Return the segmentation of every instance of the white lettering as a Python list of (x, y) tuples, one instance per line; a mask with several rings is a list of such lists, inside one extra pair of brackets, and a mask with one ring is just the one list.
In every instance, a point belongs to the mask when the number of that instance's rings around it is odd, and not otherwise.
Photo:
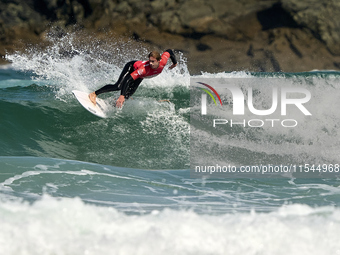
[[(286, 110), (287, 104), (294, 104), (306, 115), (313, 115), (301, 104), (308, 102), (311, 98), (311, 94), (307, 89), (301, 88), (282, 88), (281, 93), (281, 115), (286, 115)], [(304, 98), (296, 99), (287, 99), (287, 94), (289, 93), (301, 93), (305, 94), (305, 97)]]
[(275, 112), (277, 108), (278, 100), (278, 92), (277, 88), (273, 88), (272, 105), (270, 109), (266, 110), (258, 110), (254, 108), (253, 103), (253, 92), (252, 88), (248, 88), (248, 107), (250, 111), (254, 114), (262, 116), (265, 115), (269, 115)]

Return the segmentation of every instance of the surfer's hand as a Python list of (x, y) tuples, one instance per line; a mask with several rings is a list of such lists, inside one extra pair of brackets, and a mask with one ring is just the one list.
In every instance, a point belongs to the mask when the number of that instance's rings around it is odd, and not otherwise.
[(121, 95), (116, 102), (116, 107), (121, 108), (125, 100), (125, 97), (122, 95)]
[(95, 105), (96, 105), (96, 100), (97, 94), (96, 96), (95, 92), (93, 92), (89, 94), (89, 98), (91, 102)]
[(157, 101), (159, 102), (166, 102), (171, 103), (170, 100), (166, 99), (162, 100)]
[(172, 64), (169, 68), (170, 69), (172, 69), (177, 66), (177, 62), (176, 64)]

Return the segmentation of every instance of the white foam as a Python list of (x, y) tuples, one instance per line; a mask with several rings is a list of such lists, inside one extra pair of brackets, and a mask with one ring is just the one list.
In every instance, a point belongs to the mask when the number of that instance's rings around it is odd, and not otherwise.
[(254, 211), (247, 213), (216, 215), (199, 215), (191, 211), (179, 211), (169, 210), (157, 211), (144, 215), (126, 215), (111, 207), (101, 207), (85, 204), (79, 198), (70, 198), (56, 199), (45, 195), (41, 200), (31, 204), (14, 201), (0, 202), (0, 233), (1, 253), (6, 255), (17, 254), (111, 254), (227, 254), (233, 255), (274, 254), (309, 254), (340, 254), (340, 244), (337, 239), (340, 233), (340, 210), (332, 207), (325, 207), (313, 208), (300, 204), (284, 206), (271, 213), (258, 213)]

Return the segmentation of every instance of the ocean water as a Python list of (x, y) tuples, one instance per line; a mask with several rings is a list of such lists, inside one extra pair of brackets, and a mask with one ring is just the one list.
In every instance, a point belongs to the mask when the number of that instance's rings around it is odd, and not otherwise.
[[(131, 100), (127, 101), (123, 109), (111, 108), (108, 119), (101, 119), (87, 112), (76, 100), (70, 91), (74, 89), (90, 92), (117, 79), (125, 62), (133, 58), (144, 59), (147, 51), (141, 48), (126, 54), (129, 45), (109, 43), (102, 45), (91, 39), (91, 44), (81, 43), (70, 35), (56, 39), (44, 50), (37, 50), (33, 46), (25, 52), (5, 56), (13, 63), (0, 68), (0, 248), (0, 254), (220, 254), (340, 254), (340, 245), (337, 239), (340, 232), (340, 186), (338, 178), (322, 179), (308, 178), (224, 179), (190, 178), (190, 77), (185, 58), (178, 53), (179, 65), (174, 71), (166, 70), (156, 78), (144, 81)], [(322, 98), (327, 98), (327, 104), (319, 106), (326, 110), (322, 118), (305, 126), (303, 132), (288, 134), (295, 138), (279, 145), (280, 135), (263, 129), (242, 137), (234, 135), (229, 139), (233, 149), (242, 153), (230, 153), (230, 162), (245, 164), (259, 155), (276, 158), (295, 157), (339, 163), (339, 87), (340, 73), (333, 71), (317, 71), (302, 73), (260, 73), (238, 72), (213, 74), (202, 72), (198, 77), (248, 78), (253, 77), (291, 79), (300, 79)], [(112, 105), (119, 94), (109, 93), (101, 96)], [(258, 145), (261, 138), (266, 144), (266, 149)], [(327, 127), (318, 125), (322, 121), (330, 123)]]

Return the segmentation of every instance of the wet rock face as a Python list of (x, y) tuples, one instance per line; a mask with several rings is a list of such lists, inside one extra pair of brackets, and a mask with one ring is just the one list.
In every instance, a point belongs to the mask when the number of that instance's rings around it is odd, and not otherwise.
[(338, 18), (340, 14), (340, 1), (332, 0), (326, 1), (308, 0), (310, 1), (283, 0), (283, 8), (289, 12), (292, 17), (297, 24), (301, 27), (308, 29), (312, 32), (314, 36), (324, 42), (327, 46), (331, 53), (336, 55), (340, 55), (340, 21)]
[(340, 1), (336, 0), (154, 0), (148, 1), (130, 0), (4, 0), (0, 4), (0, 54), (3, 55), (6, 49), (15, 47), (17, 39), (22, 39), (37, 42), (43, 39), (41, 35), (54, 23), (63, 28), (76, 24), (94, 33), (113, 31), (118, 35), (130, 37), (145, 43), (154, 48), (172, 48), (182, 51), (188, 59), (189, 68), (195, 73), (201, 70), (216, 71), (248, 70), (253, 71), (305, 71), (313, 69), (339, 69), (340, 55)]

